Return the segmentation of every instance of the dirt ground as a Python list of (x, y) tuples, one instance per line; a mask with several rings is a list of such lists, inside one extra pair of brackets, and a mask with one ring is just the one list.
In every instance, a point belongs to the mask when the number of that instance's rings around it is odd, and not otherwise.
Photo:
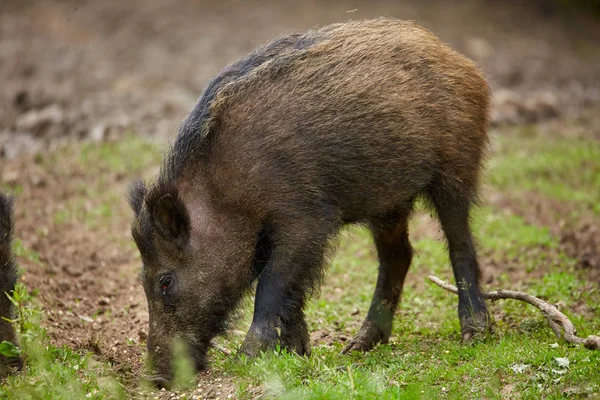
[[(54, 342), (92, 351), (110, 362), (127, 381), (139, 378), (143, 365), (141, 352), (133, 344), (145, 339), (148, 321), (145, 300), (136, 278), (139, 271), (137, 254), (129, 238), (130, 213), (125, 201), (110, 213), (109, 223), (84, 226), (68, 221), (57, 227), (55, 214), (68, 208), (98, 177), (70, 162), (37, 162), (32, 153), (44, 153), (67, 142), (83, 140), (102, 141), (118, 138), (128, 132), (153, 137), (163, 143), (175, 133), (179, 122), (195, 103), (208, 79), (226, 65), (277, 34), (304, 29), (332, 22), (378, 16), (390, 16), (416, 20), (477, 61), (489, 77), (494, 90), (493, 124), (497, 129), (516, 124), (559, 124), (577, 119), (581, 132), (569, 132), (600, 139), (600, 24), (597, 19), (566, 11), (550, 2), (438, 1), (303, 1), (257, 2), (169, 0), (52, 1), (3, 0), (0, 4), (0, 173), (4, 184), (18, 183), (23, 189), (18, 198), (17, 235), (26, 247), (35, 251), (43, 262), (23, 260), (25, 284), (40, 291), (39, 300), (47, 312), (47, 326)], [(593, 279), (600, 279), (600, 232), (597, 217), (589, 216), (567, 229), (554, 219), (562, 207), (544, 198), (534, 198), (532, 208), (504, 194), (488, 196), (490, 203), (525, 217), (528, 222), (552, 227), (552, 233), (559, 236), (566, 252), (591, 272)], [(102, 182), (121, 194), (130, 176), (107, 170)], [(87, 211), (95, 210), (106, 193), (77, 206)], [(426, 220), (418, 230), (421, 235), (438, 229)], [(231, 394), (231, 384), (225, 384), (219, 394)], [(489, 266), (490, 274), (494, 280), (494, 266)]]

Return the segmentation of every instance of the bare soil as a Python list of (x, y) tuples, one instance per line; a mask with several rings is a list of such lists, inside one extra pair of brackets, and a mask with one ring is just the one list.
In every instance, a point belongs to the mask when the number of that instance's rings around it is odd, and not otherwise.
[[(176, 131), (177, 125), (194, 104), (208, 79), (226, 65), (276, 35), (337, 21), (382, 16), (416, 20), (477, 61), (490, 78), (495, 93), (493, 121), (497, 125), (536, 123), (558, 124), (577, 119), (584, 135), (600, 139), (600, 28), (599, 20), (566, 10), (549, 2), (485, 1), (454, 2), (440, 1), (307, 1), (255, 2), (170, 0), (54, 1), (4, 0), (0, 2), (0, 172), (2, 183), (23, 188), (17, 202), (16, 228), (23, 245), (39, 254), (40, 261), (20, 256), (24, 282), (39, 292), (38, 300), (47, 312), (45, 321), (53, 342), (96, 353), (101, 359), (111, 361), (116, 372), (132, 385), (142, 376), (143, 356), (137, 344), (147, 336), (148, 317), (143, 292), (138, 284), (139, 258), (129, 238), (130, 213), (124, 199), (106, 216), (98, 215), (96, 223), (82, 225), (72, 218), (57, 222), (57, 215), (74, 207), (91, 213), (113, 194), (123, 195), (126, 183), (134, 176), (105, 171), (100, 187), (97, 175), (85, 170), (76, 160), (41, 161), (33, 153), (47, 154), (51, 149), (71, 141), (87, 140), (98, 141), (113, 140), (130, 131), (166, 142)], [(561, 245), (596, 281), (600, 279), (600, 230), (597, 217), (586, 215), (566, 229), (560, 224), (561, 206), (545, 198), (528, 198), (528, 205), (503, 195), (489, 198), (492, 203), (549, 229), (561, 239)], [(232, 380), (208, 375), (199, 388), (203, 397), (225, 397), (233, 392)], [(503, 271), (520, 272), (510, 259), (498, 266), (483, 258), (491, 282)], [(312, 334), (314, 342), (345, 341), (343, 332), (318, 332)], [(439, 228), (424, 216), (415, 235), (439, 235)], [(92, 189), (97, 190), (82, 203), (78, 201)]]
[[(89, 197), (83, 204), (74, 203), (91, 187), (95, 190), (94, 175), (82, 169), (76, 159), (62, 163), (47, 162), (42, 168), (31, 155), (5, 163), (4, 174), (11, 173), (22, 189), (16, 204), (16, 234), (25, 249), (35, 252), (37, 256), (19, 257), (20, 267), (25, 271), (21, 279), (28, 287), (39, 291), (37, 299), (45, 311), (45, 323), (53, 342), (57, 345), (65, 344), (75, 348), (93, 352), (114, 365), (115, 371), (127, 381), (136, 377), (143, 366), (143, 359), (138, 347), (132, 345), (146, 338), (148, 322), (147, 308), (137, 280), (139, 269), (138, 255), (128, 243), (130, 218), (126, 203), (111, 210), (111, 217), (99, 217), (101, 223), (83, 226), (73, 218), (67, 218), (63, 221), (56, 220), (63, 210), (80, 207), (83, 212), (89, 212), (102, 204), (107, 199), (98, 188), (98, 195)], [(122, 176), (106, 171), (104, 180), (114, 193), (124, 193), (126, 184)]]

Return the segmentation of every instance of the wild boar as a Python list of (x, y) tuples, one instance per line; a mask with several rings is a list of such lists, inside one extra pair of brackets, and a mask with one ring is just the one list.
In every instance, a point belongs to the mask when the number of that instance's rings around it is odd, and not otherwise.
[(317, 291), (324, 271), (324, 256), (332, 239), (345, 224), (365, 224), (372, 230), (380, 263), (373, 301), (360, 331), (344, 350), (370, 350), (375, 344), (387, 341), (412, 254), (407, 225), (415, 199), (423, 196), (436, 212), (446, 237), (453, 271), (460, 288), (458, 310), (464, 340), (488, 327), (488, 313), (478, 285), (480, 270), (469, 224), (469, 212), (477, 196), (482, 161), (486, 148), (490, 90), (483, 75), (474, 63), (445, 45), (434, 34), (412, 22), (383, 18), (330, 25), (303, 33), (281, 36), (227, 67), (209, 82), (196, 105), (184, 120), (155, 181), (148, 185), (140, 181), (131, 184), (129, 199), (135, 215), (131, 232), (143, 259), (142, 277), (149, 308), (150, 326), (147, 344), (154, 371), (152, 379), (158, 386), (167, 386), (172, 376), (172, 340), (183, 340), (198, 369), (204, 367), (211, 338), (225, 331), (228, 316), (257, 280), (253, 322), (240, 351), (251, 356), (277, 345), (303, 355), (311, 351), (303, 309), (310, 295)]

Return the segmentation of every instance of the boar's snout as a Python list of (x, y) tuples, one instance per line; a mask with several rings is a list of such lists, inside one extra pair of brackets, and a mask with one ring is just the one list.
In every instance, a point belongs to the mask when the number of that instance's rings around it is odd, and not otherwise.
[(148, 378), (149, 382), (155, 387), (159, 389), (163, 388), (168, 390), (170, 388), (170, 384), (171, 380), (166, 378), (161, 375), (156, 374), (149, 377)]
[(173, 377), (172, 364), (172, 348), (162, 341), (157, 341), (151, 331), (147, 343), (148, 356), (151, 366), (151, 373), (148, 377), (148, 379), (155, 387), (169, 389), (169, 384)]
[[(175, 342), (183, 345), (179, 347), (175, 345), (166, 346), (163, 342), (161, 345), (155, 345), (153, 340), (149, 340), (148, 345), (148, 354), (152, 363), (151, 373), (147, 378), (155, 387), (169, 389), (174, 377), (175, 371), (174, 364), (181, 362), (185, 362), (185, 366), (191, 368), (193, 374), (206, 368), (206, 355), (209, 345), (201, 346), (195, 345), (187, 341), (183, 341)], [(187, 360), (182, 360), (187, 357)]]

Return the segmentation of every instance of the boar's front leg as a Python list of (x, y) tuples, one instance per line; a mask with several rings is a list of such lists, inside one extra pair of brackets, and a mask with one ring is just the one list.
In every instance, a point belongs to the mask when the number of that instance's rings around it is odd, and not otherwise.
[(322, 275), (322, 267), (324, 255), (330, 233), (334, 232), (333, 225), (322, 219), (304, 219), (297, 221), (285, 221), (273, 226), (271, 230), (271, 242), (272, 246), (268, 260), (258, 279), (253, 320), (239, 353), (255, 357), (259, 352), (275, 348), (279, 344), (281, 348), (303, 355), (310, 355), (310, 341), (303, 310), (307, 297), (317, 286)]

